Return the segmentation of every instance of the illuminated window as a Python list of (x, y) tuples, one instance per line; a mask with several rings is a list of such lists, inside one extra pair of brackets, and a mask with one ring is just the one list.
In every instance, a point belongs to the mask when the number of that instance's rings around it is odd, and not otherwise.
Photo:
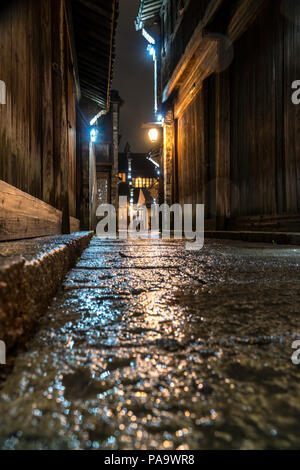
[(138, 189), (147, 188), (147, 189), (152, 187), (155, 181), (153, 178), (144, 178), (138, 177), (140, 178), (134, 178), (133, 180), (133, 184), (134, 188)]
[(120, 181), (121, 179), (121, 182), (125, 183), (126, 181), (126, 173), (119, 173), (119, 176), (118, 174)]

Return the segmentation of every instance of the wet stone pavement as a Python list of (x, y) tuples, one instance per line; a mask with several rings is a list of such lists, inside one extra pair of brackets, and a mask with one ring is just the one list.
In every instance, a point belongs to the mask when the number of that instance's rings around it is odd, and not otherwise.
[(300, 447), (300, 367), (292, 364), (292, 342), (300, 337), (300, 285), (299, 281), (300, 249), (237, 242), (208, 240), (201, 252), (186, 251), (183, 242), (134, 240), (126, 242), (103, 241), (94, 238), (75, 268), (70, 273), (57, 297), (45, 315), (28, 351), (18, 357), (14, 370), (0, 390), (0, 448), (5, 449), (237, 449), (294, 449)]

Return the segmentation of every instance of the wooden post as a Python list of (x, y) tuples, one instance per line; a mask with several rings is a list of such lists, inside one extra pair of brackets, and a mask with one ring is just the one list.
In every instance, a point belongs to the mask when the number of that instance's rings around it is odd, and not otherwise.
[(224, 230), (226, 227), (226, 219), (230, 217), (230, 90), (229, 69), (224, 72), (216, 75), (216, 226), (217, 230)]
[(66, 70), (64, 18), (64, 0), (52, 0), (51, 4), (52, 8), (52, 61), (53, 75), (52, 77), (53, 85), (53, 153), (54, 159), (55, 207), (62, 211), (62, 233), (70, 233), (69, 207), (68, 186), (68, 155), (67, 134), (66, 89), (65, 68)]

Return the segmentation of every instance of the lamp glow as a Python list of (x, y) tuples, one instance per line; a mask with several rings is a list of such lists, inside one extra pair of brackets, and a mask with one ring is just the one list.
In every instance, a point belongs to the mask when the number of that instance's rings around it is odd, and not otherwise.
[(159, 137), (159, 133), (158, 129), (154, 128), (153, 128), (149, 130), (148, 135), (151, 142), (157, 142)]
[(150, 55), (155, 58), (156, 52), (154, 47), (152, 46), (148, 46), (148, 50)]
[(92, 143), (95, 143), (97, 141), (98, 133), (98, 128), (97, 130), (94, 126), (92, 129), (91, 127), (90, 134), (90, 139)]

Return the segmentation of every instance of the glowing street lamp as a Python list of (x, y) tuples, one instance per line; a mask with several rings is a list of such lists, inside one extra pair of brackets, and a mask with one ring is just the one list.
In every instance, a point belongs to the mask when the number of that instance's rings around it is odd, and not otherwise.
[(159, 132), (157, 128), (151, 128), (148, 133), (149, 138), (152, 143), (154, 143), (158, 141), (159, 137)]
[(92, 143), (96, 143), (98, 139), (99, 132), (98, 128), (94, 127), (93, 126), (90, 130), (90, 140)]

